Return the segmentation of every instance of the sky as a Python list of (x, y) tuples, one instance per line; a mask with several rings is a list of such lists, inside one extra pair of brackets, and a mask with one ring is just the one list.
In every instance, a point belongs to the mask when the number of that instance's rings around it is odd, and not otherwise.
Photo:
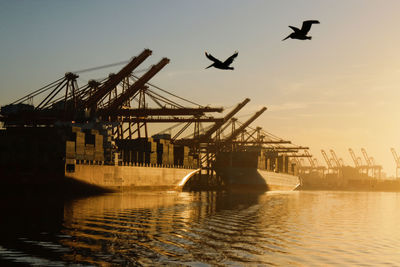
[[(145, 63), (154, 64), (166, 56), (172, 61), (150, 81), (181, 96), (205, 105), (231, 107), (248, 97), (252, 100), (240, 114), (249, 114), (265, 106), (269, 109), (253, 124), (296, 144), (310, 147), (311, 153), (323, 162), (320, 150), (334, 149), (347, 165), (354, 165), (347, 150), (351, 148), (361, 157), (360, 149), (364, 147), (389, 176), (395, 174), (395, 164), (390, 151), (391, 146), (400, 152), (400, 125), (398, 120), (400, 93), (400, 34), (400, 0), (341, 0), (313, 1), (309, 0), (249, 1), (236, 0), (224, 1), (171, 0), (167, 1), (103, 1), (99, 0), (67, 1), (42, 0), (28, 1), (0, 0), (0, 106), (5, 105), (61, 77), (67, 72), (127, 60), (138, 54), (146, 47), (154, 52)], [(321, 23), (313, 26), (309, 34), (313, 40), (281, 40), (291, 33), (289, 25), (300, 27), (303, 20), (317, 19)], [(210, 62), (204, 55), (205, 51), (223, 60), (239, 50), (239, 55), (233, 63), (234, 71), (224, 71), (211, 68), (206, 70)], [(82, 81), (97, 77), (81, 77)]]

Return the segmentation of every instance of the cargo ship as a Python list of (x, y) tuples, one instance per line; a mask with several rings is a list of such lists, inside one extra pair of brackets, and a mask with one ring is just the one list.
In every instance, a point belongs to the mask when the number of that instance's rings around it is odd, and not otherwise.
[(223, 182), (226, 188), (234, 190), (246, 190), (275, 191), (288, 191), (295, 190), (300, 184), (300, 180), (296, 173), (296, 165), (291, 165), (288, 155), (280, 155), (276, 152), (263, 148), (253, 148), (249, 151), (222, 152), (217, 154), (216, 159), (216, 172)]
[[(73, 183), (106, 191), (137, 190), (183, 190), (189, 184), (194, 185), (192, 180), (200, 171), (199, 161), (190, 154), (190, 147), (172, 144), (167, 135), (155, 135), (151, 138), (139, 138), (128, 140), (112, 140), (109, 130), (104, 126), (92, 130), (93, 125), (76, 126), (64, 125), (59, 125), (52, 127), (10, 127), (0, 131), (0, 170), (1, 176), (0, 183), (2, 188), (29, 187), (40, 187), (52, 190)], [(295, 175), (295, 166), (289, 164), (289, 157), (263, 148), (252, 148), (252, 151), (233, 151), (217, 153), (214, 168), (220, 182), (217, 188), (228, 190), (244, 189), (265, 191), (278, 190), (293, 190), (300, 185), (299, 177)], [(215, 188), (206, 184), (205, 189)]]
[(77, 126), (69, 126), (65, 125), (52, 127), (10, 127), (0, 131), (0, 181), (1, 187), (6, 188), (21, 186), (43, 186), (53, 188), (70, 182), (69, 180), (101, 189), (112, 191), (131, 189), (168, 189), (181, 190), (189, 179), (199, 171), (196, 159), (189, 155), (188, 147), (172, 145), (169, 140), (158, 138), (141, 138), (129, 140), (120, 140), (116, 144), (107, 133), (108, 129), (90, 129)]
[[(149, 83), (149, 80), (168, 64), (170, 60), (166, 58), (161, 59), (158, 63), (149, 67), (140, 78), (133, 71), (153, 53), (147, 48), (141, 53), (132, 59), (121, 70), (102, 79), (90, 80), (84, 86), (77, 86), (78, 73), (68, 72), (61, 78), (7, 105), (1, 107), (0, 117), (3, 127), (0, 131), (0, 185), (5, 191), (9, 188), (47, 188), (54, 190), (63, 191), (67, 184), (74, 184), (112, 191), (130, 189), (172, 189), (181, 190), (197, 183), (205, 185), (204, 189), (217, 188), (229, 188), (245, 186), (262, 190), (293, 190), (298, 184), (298, 179), (288, 166), (288, 157), (285, 151), (295, 152), (299, 149), (274, 146), (274, 144), (290, 143), (261, 131), (260, 127), (249, 129), (249, 125), (268, 108), (264, 107), (245, 122), (235, 126), (239, 122), (233, 116), (251, 100), (247, 98), (223, 117), (216, 118), (210, 114), (223, 112), (223, 108), (200, 105)], [(147, 125), (172, 123), (176, 125), (151, 135)], [(225, 164), (228, 157), (235, 159), (235, 164)], [(179, 130), (171, 137), (171, 131), (177, 124)], [(224, 129), (233, 129), (225, 139)], [(201, 170), (206, 170), (205, 176), (199, 175)], [(189, 137), (179, 137), (190, 132)], [(241, 161), (246, 161), (248, 165), (241, 165)], [(218, 174), (216, 181), (213, 173)], [(100, 66), (91, 69), (99, 70)], [(112, 64), (103, 67), (116, 66)]]

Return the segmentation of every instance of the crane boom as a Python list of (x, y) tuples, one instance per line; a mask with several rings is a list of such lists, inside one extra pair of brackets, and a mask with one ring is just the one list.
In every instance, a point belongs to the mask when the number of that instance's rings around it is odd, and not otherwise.
[(331, 154), (335, 163), (337, 167), (342, 167), (342, 165), (339, 160), (334, 150), (332, 149), (330, 149)]
[(395, 162), (398, 168), (400, 168), (400, 159), (397, 154), (395, 149), (393, 148), (391, 148), (391, 151), (393, 155)]
[(314, 162), (314, 166), (317, 166), (315, 167), (319, 166), (319, 164), (317, 158), (314, 158), (313, 161)]
[(351, 148), (349, 148), (349, 152), (354, 162), (355, 166), (356, 167), (360, 167), (360, 163), (359, 163), (357, 158), (354, 152)]
[(146, 49), (140, 54), (134, 58), (123, 68), (119, 72), (114, 75), (110, 76), (110, 78), (100, 87), (98, 89), (92, 96), (88, 98), (84, 104), (85, 107), (88, 108), (96, 107), (97, 103), (111, 90), (114, 88), (126, 77), (137, 67), (146, 59), (152, 54), (152, 50)]
[[(113, 112), (113, 115), (120, 116), (134, 116), (138, 117), (147, 116), (164, 116), (183, 115), (187, 116), (192, 115), (203, 115), (207, 112), (222, 112), (222, 108), (217, 108), (205, 107), (203, 108), (181, 108), (177, 109), (167, 108), (150, 108), (120, 109)], [(101, 113), (104, 111), (100, 110), (98, 111)]]
[(155, 65), (152, 66), (151, 69), (142, 76), (134, 83), (124, 92), (113, 101), (110, 105), (110, 106), (105, 109), (105, 114), (110, 114), (116, 110), (126, 101), (141, 89), (146, 83), (166, 65), (171, 61), (167, 58), (163, 58), (160, 62)]
[(323, 150), (321, 150), (321, 152), (328, 166), (328, 168), (333, 169), (333, 167), (330, 160), (327, 155), (325, 151)]
[(308, 159), (311, 167), (314, 168), (316, 167), (315, 163), (312, 158), (312, 156), (307, 149), (306, 151), (305, 149), (304, 153), (309, 156)]
[(227, 138), (223, 141), (227, 143), (232, 141), (235, 138), (248, 126), (262, 114), (267, 108), (265, 107), (264, 106), (261, 110), (256, 113), (249, 119), (244, 123), (237, 129)]
[(208, 140), (214, 132), (218, 130), (222, 125), (228, 121), (241, 109), (251, 100), (248, 98), (247, 98), (242, 102), (240, 103), (231, 111), (224, 117), (222, 122), (216, 123), (208, 130), (202, 135), (200, 136), (200, 140)]
[(362, 153), (366, 162), (368, 166), (372, 167), (372, 164), (368, 155), (365, 149), (363, 148), (361, 148)]

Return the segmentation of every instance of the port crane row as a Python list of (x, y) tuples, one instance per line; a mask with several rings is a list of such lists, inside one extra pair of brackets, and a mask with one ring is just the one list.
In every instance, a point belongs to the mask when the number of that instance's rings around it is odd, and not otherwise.
[[(346, 167), (342, 158), (339, 158), (333, 149), (329, 149), (330, 155), (322, 148), (321, 153), (326, 164), (326, 166), (319, 165), (317, 159), (312, 157), (307, 150), (306, 153), (309, 157), (308, 159), (309, 163), (305, 165), (305, 162), (301, 160), (294, 160), (299, 167), (299, 173), (304, 173), (319, 172), (322, 176), (326, 174), (332, 174), (338, 176), (342, 175), (342, 170)], [(349, 148), (348, 150), (353, 161), (354, 167), (359, 173), (367, 175), (376, 178), (381, 178), (382, 166), (375, 163), (374, 157), (369, 157), (367, 153), (365, 148), (361, 148), (361, 152), (363, 156), (365, 162), (364, 164), (361, 157), (356, 155), (353, 149)], [(396, 177), (399, 177), (400, 169), (400, 160), (397, 155), (395, 150), (393, 148), (391, 149), (397, 166)]]
[[(133, 139), (139, 137), (149, 137), (148, 123), (178, 123), (169, 129), (178, 129), (176, 134), (171, 137), (171, 141), (176, 144), (190, 146), (194, 154), (201, 158), (213, 159), (218, 151), (225, 151), (249, 149), (261, 146), (268, 150), (283, 153), (293, 158), (310, 157), (306, 147), (295, 145), (265, 131), (260, 127), (253, 128), (249, 126), (266, 111), (266, 107), (262, 108), (244, 122), (240, 122), (235, 116), (251, 99), (246, 98), (223, 117), (215, 117), (214, 114), (224, 112), (223, 107), (213, 107), (201, 105), (174, 94), (148, 82), (171, 61), (167, 58), (162, 58), (158, 63), (147, 68), (142, 76), (137, 76), (137, 69), (153, 52), (146, 48), (138, 55), (130, 60), (123, 68), (103, 79), (89, 80), (84, 86), (79, 86), (77, 80), (80, 76), (76, 73), (67, 72), (64, 76), (49, 84), (1, 108), (0, 120), (4, 123), (4, 127), (16, 127), (50, 125), (57, 123), (78, 123), (101, 122), (111, 130), (114, 139)], [(190, 132), (189, 128), (193, 128), (189, 136), (181, 137), (184, 133)], [(203, 128), (203, 123), (212, 124), (207, 127)]]

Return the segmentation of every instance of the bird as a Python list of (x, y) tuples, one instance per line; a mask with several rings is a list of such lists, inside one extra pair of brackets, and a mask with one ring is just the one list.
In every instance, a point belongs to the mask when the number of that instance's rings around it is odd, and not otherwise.
[(237, 50), (233, 55), (228, 58), (223, 62), (222, 62), (214, 57), (210, 54), (206, 52), (205, 53), (206, 57), (212, 61), (213, 61), (213, 64), (212, 64), (205, 69), (207, 69), (211, 67), (214, 67), (219, 69), (228, 70), (234, 70), (234, 68), (229, 66), (234, 60), (238, 55), (238, 54)]
[(301, 29), (297, 29), (299, 28), (293, 26), (289, 26), (294, 32), (282, 40), (283, 41), (289, 38), (293, 39), (306, 40), (311, 40), (312, 38), (311, 36), (307, 36), (308, 33), (311, 28), (312, 24), (319, 24), (321, 23), (317, 20), (306, 20), (308, 21), (303, 21), (302, 27)]

